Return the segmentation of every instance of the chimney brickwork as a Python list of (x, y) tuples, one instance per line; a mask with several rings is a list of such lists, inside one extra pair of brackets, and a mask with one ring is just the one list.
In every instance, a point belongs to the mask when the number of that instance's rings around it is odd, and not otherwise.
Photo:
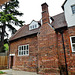
[(43, 24), (46, 23), (50, 23), (49, 16), (48, 7), (49, 6), (45, 3), (41, 5), (42, 7), (42, 20)]
[(58, 61), (58, 57), (57, 52), (56, 43), (57, 39), (56, 38), (56, 34), (54, 30), (50, 27), (49, 16), (48, 7), (49, 6), (45, 3), (41, 5), (42, 7), (42, 21), (43, 23), (40, 29), (40, 34), (38, 34), (38, 48), (39, 46), (38, 50), (38, 54), (39, 54), (38, 58), (38, 62), (39, 66), (38, 65), (39, 69), (39, 73), (42, 73), (44, 75), (48, 74), (46, 73), (53, 75), (57, 74), (58, 75), (59, 75)]

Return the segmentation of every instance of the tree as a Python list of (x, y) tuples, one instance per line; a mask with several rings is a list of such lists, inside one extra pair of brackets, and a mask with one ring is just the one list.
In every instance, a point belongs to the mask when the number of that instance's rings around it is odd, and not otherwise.
[(10, 28), (9, 29), (9, 31), (11, 31), (13, 35), (16, 31), (16, 27), (15, 29), (14, 25), (22, 27), (20, 26), (23, 26), (24, 21), (20, 20), (17, 19), (17, 16), (21, 16), (24, 14), (22, 13), (21, 13), (16, 9), (19, 8), (19, 1), (17, 0), (10, 0), (10, 1), (4, 4), (0, 7), (1, 12), (0, 13), (0, 28), (2, 29), (1, 36), (1, 44), (0, 42), (1, 46), (0, 44), (1, 48), (0, 50), (3, 51), (4, 47), (4, 36), (8, 36), (7, 32), (6, 31), (6, 27)]

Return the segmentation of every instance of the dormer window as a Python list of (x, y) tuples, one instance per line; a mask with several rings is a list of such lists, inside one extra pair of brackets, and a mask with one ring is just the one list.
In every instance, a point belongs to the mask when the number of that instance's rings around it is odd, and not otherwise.
[(35, 25), (33, 25), (33, 30), (35, 27)]
[(29, 30), (32, 30), (38, 28), (39, 26), (38, 22), (34, 21), (33, 20), (29, 26)]
[(72, 13), (75, 14), (75, 5), (71, 6), (72, 10)]
[(30, 30), (38, 28), (36, 24), (31, 26), (30, 25)]
[(35, 28), (37, 28), (37, 25), (35, 23)]

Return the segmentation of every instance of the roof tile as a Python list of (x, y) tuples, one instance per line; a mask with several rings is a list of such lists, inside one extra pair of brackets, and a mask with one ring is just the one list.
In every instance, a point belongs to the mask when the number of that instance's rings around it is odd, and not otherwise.
[(61, 13), (55, 16), (53, 16), (54, 21), (50, 24), (56, 29), (61, 28), (67, 26), (67, 22), (66, 24), (64, 13)]
[(25, 25), (23, 26), (11, 37), (9, 41), (11, 41), (19, 38), (33, 34), (37, 33), (39, 30), (39, 28), (33, 29), (34, 30), (29, 30), (29, 25)]

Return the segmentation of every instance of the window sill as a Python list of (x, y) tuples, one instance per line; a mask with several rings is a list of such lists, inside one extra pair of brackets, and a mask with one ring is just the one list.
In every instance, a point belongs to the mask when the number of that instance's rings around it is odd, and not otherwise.
[(30, 56), (28, 55), (18, 55), (19, 57), (24, 56)]
[(72, 54), (75, 54), (75, 52), (72, 52)]

